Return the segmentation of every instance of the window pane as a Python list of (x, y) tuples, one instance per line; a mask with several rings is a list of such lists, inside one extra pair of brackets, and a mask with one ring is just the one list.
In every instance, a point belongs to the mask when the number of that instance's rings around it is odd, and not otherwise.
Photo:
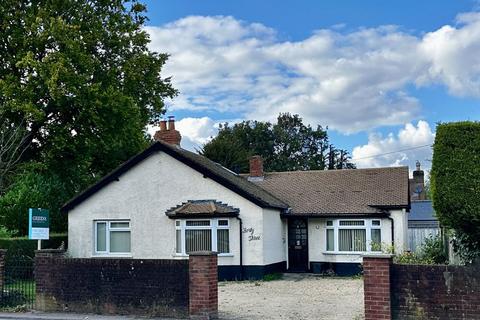
[(379, 229), (372, 229), (371, 232), (371, 247), (372, 251), (381, 251), (381, 230)]
[(339, 250), (342, 251), (351, 251), (353, 250), (352, 243), (352, 230), (340, 229), (339, 232)]
[(186, 221), (186, 226), (210, 226), (210, 221), (208, 220), (189, 220), (191, 221)]
[(327, 229), (327, 251), (334, 251), (334, 230), (332, 229)]
[(356, 230), (351, 230), (353, 233), (353, 241), (354, 239), (353, 247), (353, 251), (366, 251), (366, 230), (360, 229), (354, 229)]
[(328, 226), (333, 226), (333, 221), (327, 221), (326, 224)]
[(218, 230), (217, 231), (217, 249), (218, 253), (229, 253), (229, 230), (227, 229), (220, 229)]
[(111, 228), (129, 228), (129, 222), (111, 222), (110, 227)]
[(106, 250), (106, 223), (96, 223), (96, 228), (97, 232), (96, 237), (97, 244), (96, 245), (96, 251), (101, 252), (105, 252)]
[(185, 230), (185, 237), (186, 253), (198, 251), (212, 251), (211, 238), (211, 232), (210, 228), (205, 230)]
[(175, 225), (177, 226), (181, 226), (181, 221), (177, 221), (179, 220), (175, 221)]
[(116, 232), (111, 231), (110, 234), (110, 252), (112, 252), (125, 253), (130, 252), (130, 231), (114, 231)]
[(176, 253), (182, 253), (181, 238), (181, 230), (176, 230)]
[(366, 230), (362, 229), (350, 229), (352, 230), (344, 229), (339, 229), (339, 251), (366, 251)]
[(228, 226), (228, 220), (219, 220), (218, 222), (218, 226)]
[(348, 221), (340, 221), (339, 225), (342, 226), (362, 226), (364, 225), (364, 221), (362, 220), (352, 220)]
[(380, 220), (373, 220), (372, 223), (373, 226), (380, 226)]

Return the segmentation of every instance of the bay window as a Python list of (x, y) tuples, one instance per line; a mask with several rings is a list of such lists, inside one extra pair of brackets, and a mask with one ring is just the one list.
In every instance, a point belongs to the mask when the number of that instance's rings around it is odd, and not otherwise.
[(131, 239), (130, 222), (127, 220), (117, 221), (119, 220), (114, 220), (110, 221), (95, 221), (94, 225), (95, 227), (95, 254), (129, 254), (131, 251)]
[(222, 254), (230, 254), (229, 237), (229, 232), (230, 228), (228, 219), (206, 219), (202, 220), (175, 220), (176, 236), (176, 246), (175, 250), (176, 254), (185, 255), (195, 251), (214, 251), (221, 255)]
[(361, 220), (357, 219), (351, 219), (347, 220), (341, 219), (326, 220), (326, 252), (350, 252), (355, 253), (360, 252), (381, 251), (381, 221), (377, 219), (365, 219)]

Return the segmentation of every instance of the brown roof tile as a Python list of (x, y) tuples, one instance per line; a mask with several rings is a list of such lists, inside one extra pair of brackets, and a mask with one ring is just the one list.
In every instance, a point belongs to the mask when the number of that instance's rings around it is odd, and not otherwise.
[(187, 215), (187, 216), (206, 215), (216, 216), (217, 215), (238, 215), (239, 209), (232, 207), (220, 202), (213, 200), (190, 200), (175, 207), (171, 208), (166, 212), (167, 216), (173, 217)]
[(266, 173), (263, 181), (255, 181), (253, 182), (288, 204), (294, 214), (317, 214), (321, 215), (336, 214), (366, 214), (379, 212), (378, 207), (409, 207), (408, 182), (408, 167), (389, 167), (386, 168), (319, 171), (301, 171), (270, 173)]

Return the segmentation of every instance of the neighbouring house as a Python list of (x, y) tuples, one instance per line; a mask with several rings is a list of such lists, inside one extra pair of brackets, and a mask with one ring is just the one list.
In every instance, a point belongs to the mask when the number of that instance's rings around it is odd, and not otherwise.
[(434, 236), (441, 234), (441, 229), (438, 220), (435, 216), (435, 213), (432, 205), (432, 201), (428, 200), (411, 201), (411, 207), (408, 219), (408, 247), (410, 251), (417, 252), (425, 242), (425, 239)]
[(427, 201), (427, 195), (425, 189), (424, 171), (421, 169), (420, 162), (416, 161), (416, 168), (413, 172), (413, 178), (409, 180), (410, 186), (411, 209), (408, 218), (408, 248), (410, 251), (417, 252), (425, 242), (427, 238), (441, 234), (441, 229), (437, 218), (436, 218), (431, 199)]
[(175, 128), (174, 118), (160, 123), (160, 129), (155, 135), (156, 142), (70, 201), (62, 209), (68, 213), (69, 254), (73, 257), (93, 258), (105, 257), (185, 259), (192, 251), (211, 250), (218, 252), (219, 279), (259, 278), (268, 273), (288, 271), (301, 272), (322, 272), (332, 270), (340, 275), (354, 274), (359, 271), (362, 254), (380, 251), (381, 244), (394, 245), (398, 253), (407, 249), (407, 214), (410, 207), (408, 171), (407, 167), (326, 171), (264, 172), (262, 159), (257, 156), (250, 159), (250, 174), (246, 176), (239, 175), (204, 157), (180, 148), (180, 134)]

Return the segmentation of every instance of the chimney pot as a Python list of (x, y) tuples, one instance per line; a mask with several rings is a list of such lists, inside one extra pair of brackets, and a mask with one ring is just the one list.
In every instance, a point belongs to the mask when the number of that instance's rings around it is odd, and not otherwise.
[(165, 120), (161, 120), (160, 123), (160, 131), (166, 131), (167, 129), (167, 121)]
[(168, 130), (175, 130), (175, 117), (173, 116), (169, 116), (168, 119)]
[(264, 175), (263, 166), (263, 158), (259, 155), (255, 155), (250, 158), (249, 162), (250, 172), (248, 180), (253, 181), (263, 180)]

